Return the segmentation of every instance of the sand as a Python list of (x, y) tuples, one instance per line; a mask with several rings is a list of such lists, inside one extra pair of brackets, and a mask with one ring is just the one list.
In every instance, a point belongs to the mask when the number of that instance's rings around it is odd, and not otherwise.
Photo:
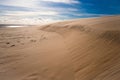
[(119, 80), (120, 78), (120, 16), (109, 16), (105, 17), (95, 18), (79, 19), (66, 21), (42, 26), (32, 27), (10, 28), (0, 28), (0, 80)]

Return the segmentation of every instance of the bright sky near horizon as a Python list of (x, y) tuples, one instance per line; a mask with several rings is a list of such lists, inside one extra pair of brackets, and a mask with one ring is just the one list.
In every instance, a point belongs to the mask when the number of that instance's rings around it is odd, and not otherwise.
[(0, 24), (39, 24), (52, 22), (56, 21), (72, 19), (79, 18), (92, 17), (96, 17), (110, 15), (116, 15), (120, 14), (120, 0), (0, 0)]

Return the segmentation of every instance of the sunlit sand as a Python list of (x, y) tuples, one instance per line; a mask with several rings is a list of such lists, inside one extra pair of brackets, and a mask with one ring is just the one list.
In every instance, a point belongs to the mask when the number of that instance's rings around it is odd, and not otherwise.
[(112, 16), (110, 17), (90, 18), (84, 19), (80, 19), (65, 21), (47, 25), (34, 27), (28, 27), (10, 26), (13, 27), (17, 27), (15, 28), (4, 28), (0, 29), (0, 80), (119, 80), (120, 78), (120, 70), (119, 72), (120, 66), (120, 16)]

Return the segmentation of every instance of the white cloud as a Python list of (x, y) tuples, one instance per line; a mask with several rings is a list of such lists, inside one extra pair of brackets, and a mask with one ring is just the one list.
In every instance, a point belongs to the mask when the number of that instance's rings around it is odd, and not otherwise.
[(50, 2), (63, 3), (67, 4), (71, 4), (74, 3), (72, 4), (77, 3), (81, 3), (79, 1), (75, 0), (3, 0), (5, 1), (0, 1), (0, 5), (14, 6), (19, 7), (23, 7), (34, 8), (43, 7), (40, 5), (43, 5), (43, 3)]
[(3, 5), (11, 6), (22, 7), (36, 7), (38, 5), (36, 5), (39, 0), (3, 0), (5, 1), (0, 1), (0, 4)]
[(79, 3), (79, 1), (75, 0), (43, 0), (41, 1), (46, 1), (59, 3), (65, 3), (69, 4), (74, 3)]
[(17, 24), (42, 24), (54, 22), (59, 20), (55, 20), (54, 17), (51, 16), (57, 16), (60, 14), (54, 11), (35, 11), (37, 12), (33, 11), (35, 12), (31, 11), (7, 11), (3, 13), (5, 14), (2, 16), (0, 16), (0, 23), (5, 24), (12, 24), (10, 23), (15, 24), (16, 24), (17, 21)]
[(57, 18), (56, 20), (52, 18), (40, 18), (42, 19), (34, 18), (24, 18), (16, 17), (12, 17), (8, 16), (10, 17), (6, 16), (1, 16), (3, 17), (0, 17), (1, 20), (0, 21), (1, 24), (24, 24), (35, 25), (33, 24), (37, 25), (41, 25), (44, 24), (51, 23), (59, 21)]
[(53, 15), (58, 15), (58, 13), (54, 11), (35, 11), (37, 12), (33, 11), (35, 12), (31, 11), (6, 11), (4, 14), (4, 16), (8, 16), (17, 17), (21, 17), (34, 16), (44, 15), (48, 16)]

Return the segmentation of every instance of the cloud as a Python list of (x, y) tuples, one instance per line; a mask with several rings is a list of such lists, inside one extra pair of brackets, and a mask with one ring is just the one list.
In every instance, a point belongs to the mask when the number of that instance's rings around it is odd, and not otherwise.
[(34, 25), (39, 25), (51, 23), (56, 22), (61, 20), (57, 19), (56, 20), (53, 18), (45, 18), (41, 17), (43, 18), (39, 18), (33, 17), (35, 18), (31, 18), (27, 17), (29, 18), (25, 17), (27, 18), (15, 17), (7, 16), (4, 16), (0, 17), (1, 20), (0, 21), (1, 24), (27, 24), (31, 25), (29, 24)]
[(74, 3), (72, 4), (77, 3), (81, 3), (79, 1), (75, 0), (41, 0), (44, 1), (52, 2), (61, 3), (71, 4)]
[(42, 15), (49, 16), (54, 15), (58, 15), (58, 13), (54, 11), (44, 11), (46, 12), (42, 11), (35, 11), (37, 12), (33, 11), (35, 12), (31, 11), (5, 11), (3, 15), (6, 16), (17, 17), (21, 17), (34, 16), (38, 16)]
[(36, 5), (39, 0), (3, 0), (5, 1), (0, 1), (0, 5), (15, 6), (18, 7), (36, 7), (38, 5)]
[(35, 8), (38, 8), (43, 7), (43, 4), (48, 4), (45, 2), (50, 2), (59, 3), (72, 4), (77, 3), (81, 3), (79, 1), (75, 0), (0, 0), (0, 5), (12, 6), (21, 7)]

